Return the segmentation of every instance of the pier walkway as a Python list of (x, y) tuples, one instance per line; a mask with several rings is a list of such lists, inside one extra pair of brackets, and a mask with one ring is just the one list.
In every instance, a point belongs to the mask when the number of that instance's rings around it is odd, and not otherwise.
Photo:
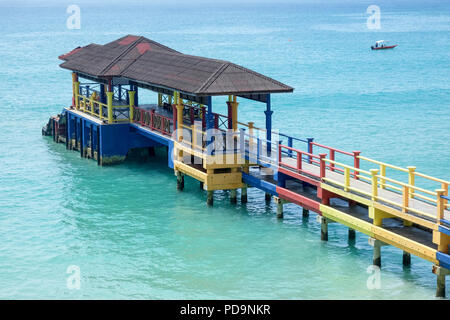
[[(242, 204), (247, 202), (247, 188), (254, 187), (266, 193), (266, 201), (275, 201), (277, 205), (277, 217), (282, 219), (284, 203), (293, 203), (302, 208), (304, 218), (314, 211), (321, 226), (321, 240), (328, 241), (328, 224), (336, 222), (349, 227), (349, 239), (354, 239), (356, 231), (366, 234), (373, 249), (373, 264), (381, 268), (381, 246), (391, 245), (403, 250), (403, 265), (409, 266), (412, 254), (433, 263), (432, 271), (437, 275), (437, 296), (445, 297), (445, 277), (450, 271), (450, 223), (449, 182), (423, 173), (411, 166), (405, 168), (365, 157), (362, 151), (346, 151), (318, 143), (315, 139), (295, 137), (272, 129), (271, 93), (292, 92), (292, 88), (267, 77), (229, 62), (185, 55), (145, 38), (129, 35), (105, 45), (90, 45), (76, 49), (59, 58), (65, 60), (61, 67), (72, 70), (73, 96), (71, 106), (63, 109), (61, 114), (51, 118), (43, 133), (53, 135), (55, 141), (65, 143), (68, 149), (78, 151), (82, 157), (95, 159), (100, 166), (121, 162), (133, 152), (153, 153), (156, 147), (166, 148), (168, 156), (168, 167), (173, 169), (179, 190), (183, 190), (185, 177), (195, 178), (206, 193), (206, 204), (213, 205), (215, 190), (229, 190), (230, 202), (236, 204), (239, 190)], [(266, 107), (264, 127), (258, 127), (252, 122), (238, 121), (238, 104), (247, 99), (263, 103)], [(212, 96), (228, 96), (226, 116), (212, 110)], [(158, 94), (157, 102), (150, 104), (139, 103), (138, 89), (146, 89)], [(93, 82), (80, 83), (79, 77)], [(99, 58), (93, 62), (93, 55)]]

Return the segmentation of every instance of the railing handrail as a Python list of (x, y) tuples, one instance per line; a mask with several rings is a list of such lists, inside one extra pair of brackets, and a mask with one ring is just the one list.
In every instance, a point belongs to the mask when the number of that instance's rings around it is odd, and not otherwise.
[(308, 152), (297, 149), (281, 144), (279, 144), (279, 148), (284, 148), (300, 154), (315, 158), (320, 159), (320, 156), (312, 154)]
[(309, 142), (313, 145), (326, 149), (343, 154), (350, 156), (354, 156), (354, 153), (349, 152), (332, 147), (317, 143), (318, 142), (311, 141), (313, 142)]
[(288, 135), (283, 133), (278, 133), (279, 136), (290, 138), (293, 140), (302, 142), (307, 143), (308, 143), (308, 140), (303, 140), (305, 139), (298, 138), (291, 136)]
[(401, 186), (404, 186), (409, 188), (415, 190), (425, 193), (426, 193), (433, 196), (437, 196), (437, 193), (433, 191), (428, 190), (420, 187), (399, 181), (395, 179), (390, 178), (385, 176), (380, 175), (376, 175), (376, 177), (380, 179), (384, 179), (390, 182), (397, 184)]
[(445, 184), (450, 185), (450, 181), (448, 181), (438, 178), (433, 177), (425, 174), (414, 171), (413, 174), (420, 177), (437, 182)]
[(331, 163), (337, 166), (342, 166), (343, 168), (347, 168), (351, 170), (351, 171), (355, 171), (364, 173), (370, 176), (371, 174), (370, 172), (363, 169), (357, 168), (353, 166), (344, 164), (328, 158), (323, 158), (323, 161)]
[[(80, 98), (85, 99), (83, 100), (88, 100), (89, 102), (98, 104), (104, 107), (107, 107), (107, 104), (101, 102), (94, 99), (93, 99), (81, 94), (77, 94), (77, 97)], [(125, 106), (128, 107), (130, 106)]]
[(375, 164), (382, 165), (389, 168), (408, 173), (409, 171), (408, 169), (393, 165), (380, 161), (366, 157), (362, 156), (358, 156), (359, 159), (374, 163)]

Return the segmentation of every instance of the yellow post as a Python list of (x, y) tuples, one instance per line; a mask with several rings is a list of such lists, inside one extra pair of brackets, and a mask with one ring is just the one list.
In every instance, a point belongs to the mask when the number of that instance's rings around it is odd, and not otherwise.
[(348, 192), (349, 191), (350, 183), (350, 168), (346, 167), (344, 169), (344, 176), (345, 180), (344, 191)]
[(182, 101), (179, 97), (177, 93), (175, 102), (177, 103), (176, 109), (177, 107), (177, 127), (178, 135), (177, 133), (178, 141), (179, 141), (183, 140), (182, 139), (183, 119), (183, 111), (184, 107), (182, 103)]
[[(176, 100), (173, 102), (177, 102), (177, 107), (176, 105), (177, 111), (177, 141), (180, 142), (183, 140), (182, 129), (183, 131), (183, 111), (184, 107), (182, 103), (182, 101), (179, 97), (177, 93), (174, 92), (174, 96)], [(179, 149), (178, 154), (178, 160), (182, 162), (183, 156), (183, 151)]]
[(233, 131), (237, 131), (238, 127), (238, 107), (239, 103), (237, 103), (237, 97), (235, 96), (233, 96), (232, 109), (232, 125)]
[(191, 135), (192, 140), (191, 149), (194, 150), (195, 150), (196, 144), (197, 144), (196, 137), (196, 133), (197, 135), (196, 130), (194, 123), (192, 126), (191, 124)]
[(99, 109), (99, 119), (102, 120), (103, 118), (103, 113), (102, 115), (103, 108), (102, 104), (100, 102), (98, 103)]
[(248, 126), (249, 130), (248, 135), (249, 133), (249, 150), (252, 150), (253, 141), (254, 127), (254, 122), (248, 122)]
[(162, 105), (162, 94), (160, 93), (158, 93), (158, 106), (161, 107)]
[(441, 224), (441, 219), (445, 218), (444, 217), (444, 199), (440, 196), (444, 195), (445, 190), (443, 189), (438, 189), (436, 190), (437, 196), (437, 223), (440, 224)]
[(378, 195), (378, 186), (377, 175), (379, 170), (377, 169), (370, 169), (370, 171), (372, 179), (371, 178), (372, 184), (372, 201), (376, 201), (376, 199)]
[[(384, 177), (386, 176), (386, 166), (384, 164), (380, 164), (380, 175)], [(380, 184), (382, 189), (385, 189), (385, 181), (386, 183), (385, 179), (380, 178), (382, 179), (380, 179)]]
[(130, 122), (133, 122), (134, 114), (135, 96), (135, 91), (130, 91), (128, 92), (129, 96), (129, 118)]
[(113, 92), (106, 92), (107, 97), (107, 101), (108, 117), (108, 122), (109, 124), (113, 123)]
[[(409, 185), (414, 186), (415, 184), (415, 177), (414, 172), (416, 168), (415, 166), (408, 166), (407, 168), (409, 172), (408, 171), (409, 175), (408, 181)], [(410, 197), (413, 198), (414, 198), (414, 189), (412, 188), (410, 188)]]
[(407, 209), (409, 206), (409, 187), (407, 186), (403, 186), (402, 189), (402, 213), (406, 213)]
[(78, 82), (78, 77), (76, 73), (74, 71), (72, 74), (72, 82), (73, 96), (74, 102), (73, 100), (74, 105), (77, 97), (76, 96), (77, 93), (75, 89), (75, 83)]
[(79, 87), (80, 83), (78, 81), (74, 83), (75, 97), (75, 107), (78, 111), (79, 107), (79, 100), (78, 95), (79, 97)]
[[(443, 183), (442, 182), (441, 187), (444, 191), (444, 195), (443, 193), (444, 196), (448, 196), (448, 189), (449, 185), (447, 183)], [(447, 206), (448, 202), (448, 200), (444, 199), (444, 209)]]

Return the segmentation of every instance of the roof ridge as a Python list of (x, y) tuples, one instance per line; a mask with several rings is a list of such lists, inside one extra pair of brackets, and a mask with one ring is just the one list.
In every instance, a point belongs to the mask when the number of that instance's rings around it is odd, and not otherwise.
[(109, 69), (119, 60), (126, 54), (132, 50), (133, 49), (134, 49), (138, 42), (139, 42), (144, 38), (143, 36), (139, 36), (136, 40), (132, 42), (129, 47), (125, 49), (114, 59), (103, 69), (101, 71), (99, 74), (104, 74)]
[(223, 61), (222, 65), (217, 69), (215, 73), (210, 76), (197, 90), (197, 92), (200, 92), (205, 90), (205, 88), (210, 86), (222, 73), (230, 64), (231, 63), (227, 61)]
[(237, 68), (253, 74), (264, 79), (269, 81), (275, 84), (282, 86), (286, 88), (293, 88), (280, 82), (270, 77), (266, 76), (262, 74), (252, 70), (236, 64), (232, 63), (229, 63), (232, 65)]

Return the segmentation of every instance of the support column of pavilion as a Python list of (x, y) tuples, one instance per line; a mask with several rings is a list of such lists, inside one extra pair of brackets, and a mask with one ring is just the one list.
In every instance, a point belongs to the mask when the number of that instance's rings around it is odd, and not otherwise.
[[(228, 111), (228, 130), (231, 131), (232, 135), (233, 147), (234, 148), (237, 140), (236, 140), (234, 136), (238, 129), (238, 107), (239, 103), (237, 101), (237, 97), (235, 96), (230, 95), (229, 94), (227, 103)], [(234, 204), (237, 203), (237, 189), (231, 189), (230, 192), (230, 202)], [(235, 172), (238, 170), (238, 168), (233, 167), (230, 171)], [(224, 157), (226, 158), (228, 162), (229, 157)], [(233, 159), (237, 159), (234, 156)], [(245, 190), (245, 194), (246, 196), (246, 192)]]
[[(176, 103), (176, 113), (177, 117), (176, 121), (177, 125), (176, 127), (177, 131), (177, 135), (176, 137), (178, 143), (182, 142), (183, 138), (182, 132), (183, 130), (183, 110), (184, 108), (182, 100), (178, 92), (174, 91), (174, 103)], [(184, 187), (184, 174), (178, 170), (176, 171), (177, 181), (177, 190), (183, 191)], [(180, 149), (176, 149), (176, 153), (174, 156), (176, 160), (182, 162), (183, 158), (183, 151)]]
[[(266, 110), (264, 111), (265, 117), (266, 135), (267, 145), (266, 143), (267, 152), (267, 156), (270, 157), (271, 155), (271, 150), (272, 130), (272, 116), (273, 112), (271, 109), (271, 98), (270, 94), (266, 94)], [(265, 193), (265, 198), (266, 202), (270, 202), (272, 195), (269, 193)]]
[[(212, 149), (212, 140), (211, 131), (214, 127), (214, 120), (212, 112), (212, 98), (210, 95), (207, 99), (207, 111), (206, 116), (207, 114), (206, 125), (206, 151), (208, 156), (211, 155)], [(214, 201), (213, 194), (214, 196), (213, 190), (207, 190), (207, 205), (212, 206)], [(214, 169), (207, 169), (207, 174), (213, 174)]]
[[(442, 266), (434, 265), (432, 271), (437, 277), (436, 297), (444, 298), (446, 289), (445, 283), (447, 275), (450, 275), (450, 270), (446, 268), (449, 266)], [(439, 230), (435, 230), (433, 236), (433, 242), (437, 244), (437, 252), (447, 255), (449, 254), (450, 237)], [(447, 191), (445, 187), (441, 189), (435, 189), (438, 199), (437, 206), (438, 216), (437, 214), (439, 229), (442, 227), (442, 222), (445, 218), (444, 213), (445, 207), (447, 203), (444, 199), (443, 196), (447, 195)]]

